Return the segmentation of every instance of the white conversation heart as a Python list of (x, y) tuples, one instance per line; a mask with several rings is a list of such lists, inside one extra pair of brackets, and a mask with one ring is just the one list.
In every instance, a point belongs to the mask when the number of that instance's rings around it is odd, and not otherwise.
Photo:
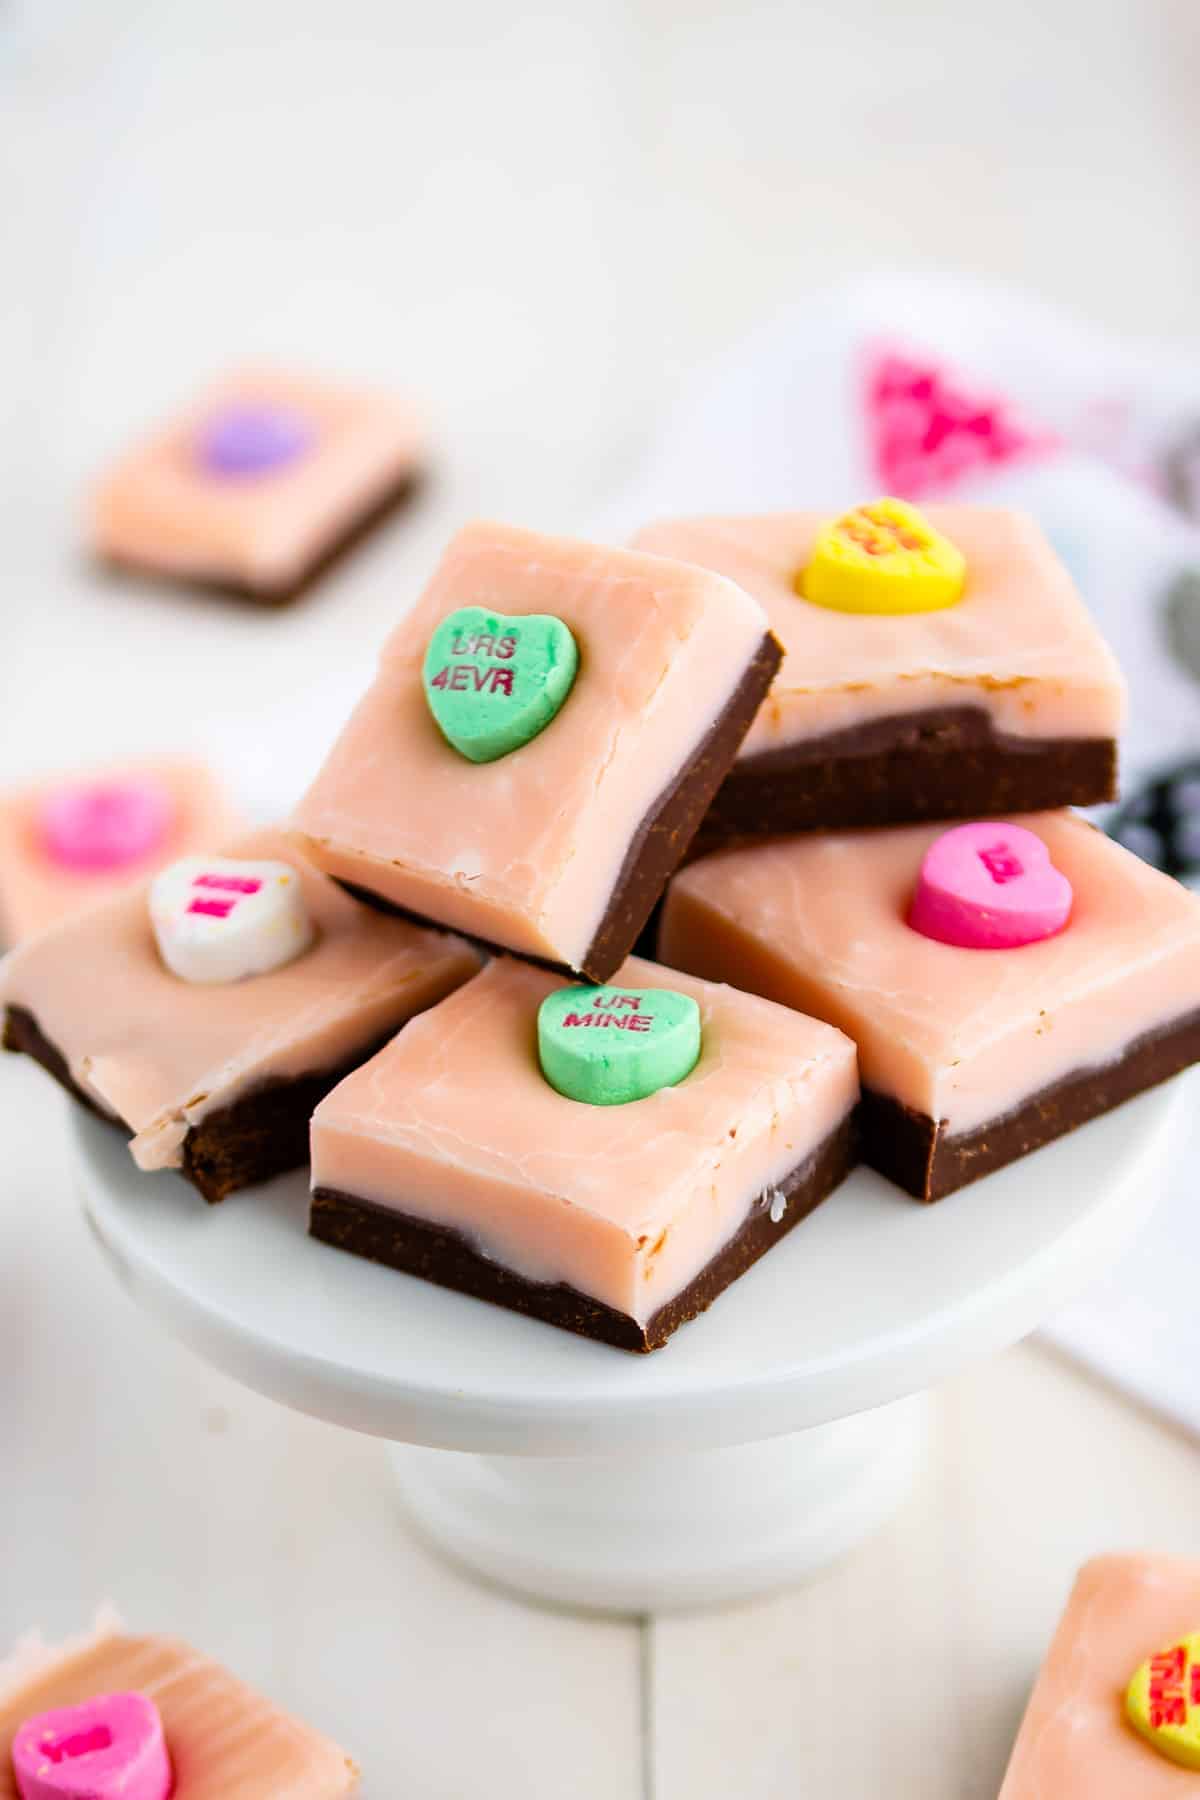
[(169, 970), (187, 982), (205, 984), (230, 983), (267, 972), (291, 961), (309, 947), (314, 935), (297, 870), (282, 861), (193, 856), (173, 863), (153, 881), (149, 894), (150, 918), (161, 957)]

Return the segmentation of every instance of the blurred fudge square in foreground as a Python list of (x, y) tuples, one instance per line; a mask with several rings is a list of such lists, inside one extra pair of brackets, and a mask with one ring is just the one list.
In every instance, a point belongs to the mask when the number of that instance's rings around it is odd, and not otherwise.
[(1159, 1725), (1151, 1726), (1149, 1705), (1143, 1719), (1152, 1732), (1166, 1726), (1166, 1740), (1186, 1732), (1188, 1719), (1195, 1739), (1200, 1687), (1191, 1680), (1186, 1641), (1200, 1630), (1200, 1561), (1166, 1556), (1108, 1554), (1086, 1564), (1078, 1576), (1025, 1713), (999, 1800), (1188, 1800), (1200, 1791), (1200, 1758), (1189, 1770), (1156, 1749), (1133, 1729), (1126, 1712), (1126, 1694), (1132, 1679), (1142, 1669), (1144, 1689), (1159, 1688)]
[[(417, 1012), (441, 998), (478, 969), (479, 957), (461, 940), (381, 915), (355, 902), (302, 860), (277, 832), (262, 831), (234, 845), (234, 858), (290, 862), (312, 932), (311, 942), (289, 961), (244, 979), (198, 983), (171, 972), (159, 951), (145, 887), (92, 910), (17, 948), (0, 971), (6, 1048), (32, 1055), (80, 1101), (130, 1133), (132, 1157), (143, 1170), (179, 1169), (210, 1202), (307, 1161), (309, 1120), (317, 1100)], [(238, 894), (216, 890), (196, 905), (233, 917)], [(215, 940), (226, 922), (216, 915), (211, 922)]]
[(729, 767), (777, 666), (778, 652), (760, 605), (723, 577), (664, 559), (477, 522), (454, 538), (422, 599), (386, 641), (375, 677), (293, 819), (299, 842), (314, 862), (346, 884), (398, 909), (562, 969), (605, 981), (628, 954)]
[(1038, 838), (1072, 889), (1071, 914), (1058, 934), (1011, 948), (974, 948), (933, 940), (908, 922), (924, 859), (944, 831), (939, 825), (799, 837), (714, 854), (677, 875), (668, 894), (659, 944), (664, 962), (715, 980), (728, 980), (834, 1023), (857, 1042), (863, 1087), (863, 1158), (919, 1198), (934, 1200), (1032, 1150), (1200, 1058), (1200, 899), (1134, 857), (1073, 813), (1030, 815), (1015, 823)]
[[(631, 959), (619, 972), (620, 999), (640, 994), (642, 1018), (664, 990), (696, 1001), (702, 1026), (699, 1059), (682, 1080), (625, 1104), (588, 1104), (559, 1092), (544, 1075), (537, 1047), (538, 1008), (564, 984), (551, 973), (503, 957), (420, 1020), (329, 1095), (313, 1117), (313, 1233), (329, 1243), (627, 1350), (651, 1351), (702, 1310), (838, 1185), (853, 1161), (853, 1112), (858, 1092), (854, 1047), (839, 1031), (754, 997)], [(582, 1024), (597, 989), (577, 988)]]
[[(0, 1800), (20, 1800), (12, 1759), (13, 1741), (23, 1723), (41, 1714), (80, 1705), (102, 1696), (143, 1694), (159, 1712), (173, 1775), (172, 1800), (283, 1800), (336, 1800), (357, 1790), (358, 1772), (337, 1744), (256, 1693), (221, 1664), (176, 1639), (158, 1635), (131, 1635), (115, 1624), (104, 1623), (91, 1634), (55, 1647), (26, 1639), (0, 1666)], [(98, 1792), (85, 1783), (69, 1793)], [(84, 1771), (84, 1756), (68, 1759)], [(105, 1795), (125, 1790), (104, 1786)]]
[(177, 857), (228, 840), (240, 823), (222, 783), (202, 761), (160, 757), (134, 760), (42, 778), (31, 784), (0, 793), (0, 944), (10, 946), (139, 881)]
[[(919, 517), (966, 561), (960, 600), (933, 610), (850, 612), (806, 599), (802, 590), (827, 518), (815, 512), (661, 522), (640, 531), (635, 546), (721, 572), (760, 600), (785, 651), (783, 665), (705, 824), (697, 848), (785, 832), (994, 815), (1108, 801), (1116, 795), (1116, 739), (1124, 718), (1124, 684), (1118, 667), (1064, 567), (1032, 519), (1016, 511), (972, 506), (929, 506)], [(919, 580), (925, 572), (918, 558), (908, 571)]]
[(263, 603), (280, 604), (295, 599), (338, 554), (412, 490), (421, 472), (426, 450), (425, 428), (410, 406), (385, 394), (309, 375), (249, 366), (219, 378), (171, 422), (123, 457), (95, 486), (90, 502), (89, 539), (95, 557), (111, 564), (220, 589)]

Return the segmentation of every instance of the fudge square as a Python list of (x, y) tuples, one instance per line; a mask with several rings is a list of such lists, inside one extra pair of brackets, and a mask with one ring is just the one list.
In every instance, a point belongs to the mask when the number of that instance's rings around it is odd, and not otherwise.
[(394, 907), (503, 948), (603, 982), (626, 957), (707, 809), (770, 682), (780, 656), (760, 606), (725, 578), (668, 560), (477, 522), (453, 539), (426, 593), (385, 644), (375, 678), (292, 821), (307, 856), (341, 881)]
[[(538, 1057), (539, 1012), (564, 986), (552, 973), (503, 957), (427, 1015), (331, 1093), (314, 1114), (312, 1233), (326, 1242), (621, 1348), (649, 1352), (698, 1314), (837, 1185), (851, 1166), (857, 1081), (853, 1045), (838, 1031), (754, 997), (631, 959), (620, 970), (618, 989), (568, 989), (566, 1021), (595, 1025), (608, 1004), (615, 1019), (652, 1016), (664, 1002), (699, 1017), (699, 1054), (687, 1074), (634, 1101), (590, 1105), (550, 1085)], [(651, 1038), (613, 1030), (599, 1035), (607, 1057), (628, 1051), (636, 1060)]]
[(52, 776), (0, 793), (0, 942), (9, 946), (146, 877), (178, 856), (230, 838), (241, 825), (221, 782), (203, 762), (180, 756), (136, 759)]
[[(922, 513), (895, 502), (878, 502), (832, 524), (814, 511), (738, 518), (701, 518), (653, 524), (635, 538), (637, 547), (719, 571), (760, 599), (785, 653), (783, 665), (700, 834), (703, 847), (779, 833), (1003, 814), (1112, 800), (1116, 792), (1116, 739), (1124, 717), (1123, 677), (1066, 571), (1033, 520), (1019, 512), (974, 506), (931, 506)], [(955, 587), (929, 593), (931, 552), (957, 568)], [(819, 587), (824, 604), (805, 597), (814, 576), (830, 569), (840, 585)]]
[[(183, 937), (176, 952), (186, 976), (166, 965), (155, 934), (146, 887), (89, 910), (19, 947), (0, 966), (5, 1048), (33, 1056), (82, 1103), (130, 1132), (132, 1157), (143, 1170), (178, 1168), (210, 1202), (306, 1162), (310, 1114), (321, 1096), (416, 1013), (474, 974), (480, 958), (465, 942), (375, 913), (354, 901), (299, 858), (279, 832), (264, 831), (237, 842), (229, 858), (213, 858), (206, 894), (164, 928), (171, 935), (198, 923), (210, 936), (199, 946)], [(281, 868), (297, 890), (292, 914), (254, 924), (248, 948), (239, 942), (238, 921), (253, 896), (235, 871), (244, 868), (250, 881)], [(271, 954), (284, 932), (294, 933), (287, 960), (269, 968), (254, 960), (265, 944)], [(175, 869), (205, 879), (206, 861), (195, 857), (157, 879), (175, 881)], [(196, 956), (244, 959), (206, 972), (196, 969)]]
[(1048, 881), (1050, 901), (1069, 882), (1070, 912), (1052, 935), (1010, 947), (974, 947), (929, 937), (907, 921), (933, 849), (985, 827), (921, 827), (799, 837), (714, 854), (681, 872), (668, 892), (659, 945), (662, 961), (713, 980), (727, 979), (835, 1024), (857, 1041), (863, 1087), (863, 1158), (918, 1198), (934, 1200), (1052, 1139), (1200, 1059), (1200, 899), (1121, 848), (1079, 817), (1063, 811), (986, 825), (999, 844), (1029, 832), (1049, 864), (1010, 882), (1007, 892), (1036, 900)]
[(218, 378), (176, 417), (123, 457), (97, 484), (91, 497), (88, 531), (93, 554), (106, 562), (227, 591), (259, 602), (277, 605), (295, 599), (334, 558), (412, 489), (425, 455), (425, 430), (409, 406), (385, 394), (274, 368), (249, 365)]
[[(999, 1800), (1184, 1800), (1200, 1791), (1200, 1756), (1182, 1768), (1175, 1759), (1180, 1736), (1199, 1746), (1197, 1690), (1191, 1682), (1196, 1646), (1187, 1643), (1200, 1629), (1200, 1561), (1159, 1555), (1106, 1555), (1088, 1562), (1080, 1572), (1038, 1678), (1017, 1739)], [(1128, 1714), (1130, 1683), (1141, 1689), (1151, 1706), (1136, 1708), (1150, 1737), (1139, 1736)], [(1157, 1726), (1149, 1719), (1157, 1688), (1160, 1711)]]
[[(169, 1636), (128, 1634), (118, 1623), (105, 1622), (88, 1635), (55, 1647), (26, 1639), (0, 1667), (0, 1800), (21, 1800), (13, 1765), (13, 1744), (23, 1724), (45, 1713), (100, 1702), (95, 1723), (101, 1728), (112, 1697), (144, 1696), (158, 1712), (173, 1777), (171, 1800), (329, 1800), (355, 1792), (358, 1772), (345, 1753), (326, 1737), (265, 1699), (214, 1660)], [(62, 1789), (63, 1794), (119, 1795), (128, 1791), (115, 1770), (110, 1781)], [(78, 1750), (69, 1760), (83, 1773), (85, 1756)]]

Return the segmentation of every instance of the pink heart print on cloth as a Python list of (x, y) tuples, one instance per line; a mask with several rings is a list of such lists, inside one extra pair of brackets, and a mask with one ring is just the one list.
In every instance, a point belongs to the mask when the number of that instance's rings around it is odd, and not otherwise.
[(946, 491), (967, 476), (1056, 447), (1054, 437), (1018, 424), (1005, 400), (971, 394), (954, 375), (927, 356), (886, 347), (868, 351), (864, 398), (865, 414), (875, 477), (887, 492), (912, 500)]
[(160, 1716), (152, 1701), (140, 1693), (121, 1693), (93, 1698), (76, 1705), (51, 1710), (22, 1722), (12, 1741), (12, 1768), (21, 1800), (169, 1800), (173, 1776)]
[(924, 856), (908, 922), (912, 928), (928, 938), (957, 947), (984, 950), (1016, 948), (1052, 937), (1066, 927), (1074, 897), (1069, 880), (1051, 861), (1046, 844), (1029, 829), (1001, 822), (976, 822), (957, 826), (939, 836)]

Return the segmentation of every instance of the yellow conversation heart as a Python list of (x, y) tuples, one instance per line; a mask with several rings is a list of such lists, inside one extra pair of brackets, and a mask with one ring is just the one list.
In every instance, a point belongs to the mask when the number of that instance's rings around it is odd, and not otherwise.
[(956, 546), (932, 528), (917, 509), (897, 499), (885, 498), (854, 508), (820, 530), (811, 559), (797, 583), (801, 596), (814, 604), (843, 612), (895, 615), (940, 610), (956, 604), (964, 596), (966, 560)]
[(1130, 1724), (1156, 1750), (1170, 1760), (1189, 1769), (1200, 1770), (1200, 1632), (1181, 1639), (1142, 1663), (1132, 1678), (1125, 1693), (1125, 1713)]

